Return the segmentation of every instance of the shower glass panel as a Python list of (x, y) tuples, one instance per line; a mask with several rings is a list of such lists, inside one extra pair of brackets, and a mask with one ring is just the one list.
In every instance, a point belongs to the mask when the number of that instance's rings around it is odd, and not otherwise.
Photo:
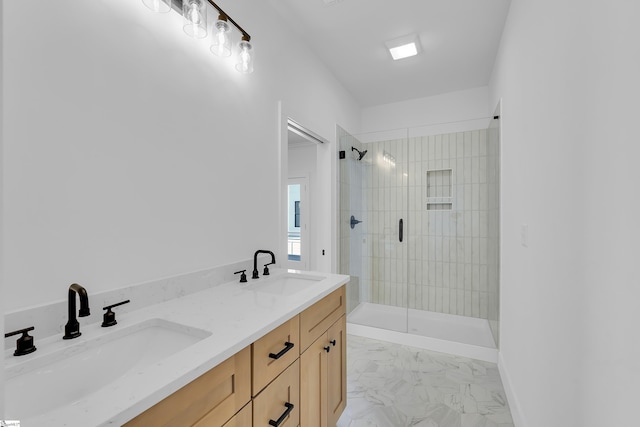
[(344, 152), (345, 158), (340, 160), (341, 186), (341, 272), (351, 275), (350, 290), (348, 294), (348, 306), (352, 311), (348, 322), (402, 332), (407, 332), (408, 276), (408, 247), (413, 238), (409, 232), (407, 221), (409, 179), (406, 132), (402, 132), (382, 141), (378, 135), (366, 135), (352, 136), (340, 129), (340, 150)]

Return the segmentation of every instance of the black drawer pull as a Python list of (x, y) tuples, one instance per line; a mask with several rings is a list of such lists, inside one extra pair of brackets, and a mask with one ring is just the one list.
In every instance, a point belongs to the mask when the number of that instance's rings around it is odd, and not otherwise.
[(287, 402), (283, 405), (287, 408), (283, 414), (279, 417), (277, 421), (269, 420), (269, 425), (271, 426), (278, 427), (288, 416), (293, 409), (294, 405), (288, 402)]
[(333, 340), (331, 340), (329, 341), (332, 346), (336, 346), (336, 342), (337, 343), (335, 339)]
[(294, 343), (289, 342), (285, 342), (285, 348), (278, 353), (277, 354), (271, 353), (269, 355), (270, 358), (277, 360), (294, 347)]
[(331, 347), (327, 346), (322, 348), (328, 353), (330, 352)]

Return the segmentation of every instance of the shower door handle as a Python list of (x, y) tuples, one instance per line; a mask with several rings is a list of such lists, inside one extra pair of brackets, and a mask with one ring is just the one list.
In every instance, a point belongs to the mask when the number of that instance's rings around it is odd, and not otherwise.
[(399, 222), (399, 241), (402, 242), (403, 242), (403, 219), (400, 219)]

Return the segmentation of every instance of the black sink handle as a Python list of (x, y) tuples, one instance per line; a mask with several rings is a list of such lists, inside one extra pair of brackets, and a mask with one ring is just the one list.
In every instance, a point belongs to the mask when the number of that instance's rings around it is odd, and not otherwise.
[(269, 424), (270, 426), (277, 427), (287, 418), (294, 407), (294, 405), (288, 402), (287, 402), (283, 404), (286, 408), (285, 412), (279, 417), (277, 421), (269, 420)]
[(276, 354), (272, 353), (269, 354), (269, 357), (276, 360), (280, 358), (290, 350), (294, 347), (294, 343), (289, 342), (285, 342), (285, 346), (283, 350)]
[(246, 268), (245, 270), (241, 270), (233, 273), (235, 274), (233, 275), (237, 274), (241, 274), (240, 279), (240, 283), (246, 283), (247, 281), (246, 272)]
[(14, 352), (14, 356), (20, 356), (28, 354), (34, 352), (37, 348), (33, 345), (34, 341), (33, 337), (28, 334), (28, 332), (34, 330), (34, 326), (30, 327), (26, 328), (7, 333), (4, 334), (5, 338), (20, 334), (24, 334), (16, 342), (17, 347)]
[(103, 318), (103, 322), (101, 326), (104, 327), (108, 327), (113, 326), (117, 324), (117, 322), (115, 318), (115, 314), (111, 309), (113, 308), (130, 302), (130, 300), (126, 300), (121, 302), (120, 302), (104, 307), (103, 306), (103, 310), (107, 310), (104, 315)]

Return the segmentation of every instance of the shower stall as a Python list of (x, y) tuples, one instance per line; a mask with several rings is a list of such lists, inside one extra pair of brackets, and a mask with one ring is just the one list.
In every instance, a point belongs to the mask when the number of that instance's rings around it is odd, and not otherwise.
[(352, 277), (347, 288), (348, 326), (351, 333), (492, 361), (497, 357), (499, 318), (499, 166), (500, 152), (499, 118), (495, 117), (486, 128), (438, 134), (432, 129), (411, 129), (355, 135), (338, 128), (340, 205), (339, 210), (339, 271)]

